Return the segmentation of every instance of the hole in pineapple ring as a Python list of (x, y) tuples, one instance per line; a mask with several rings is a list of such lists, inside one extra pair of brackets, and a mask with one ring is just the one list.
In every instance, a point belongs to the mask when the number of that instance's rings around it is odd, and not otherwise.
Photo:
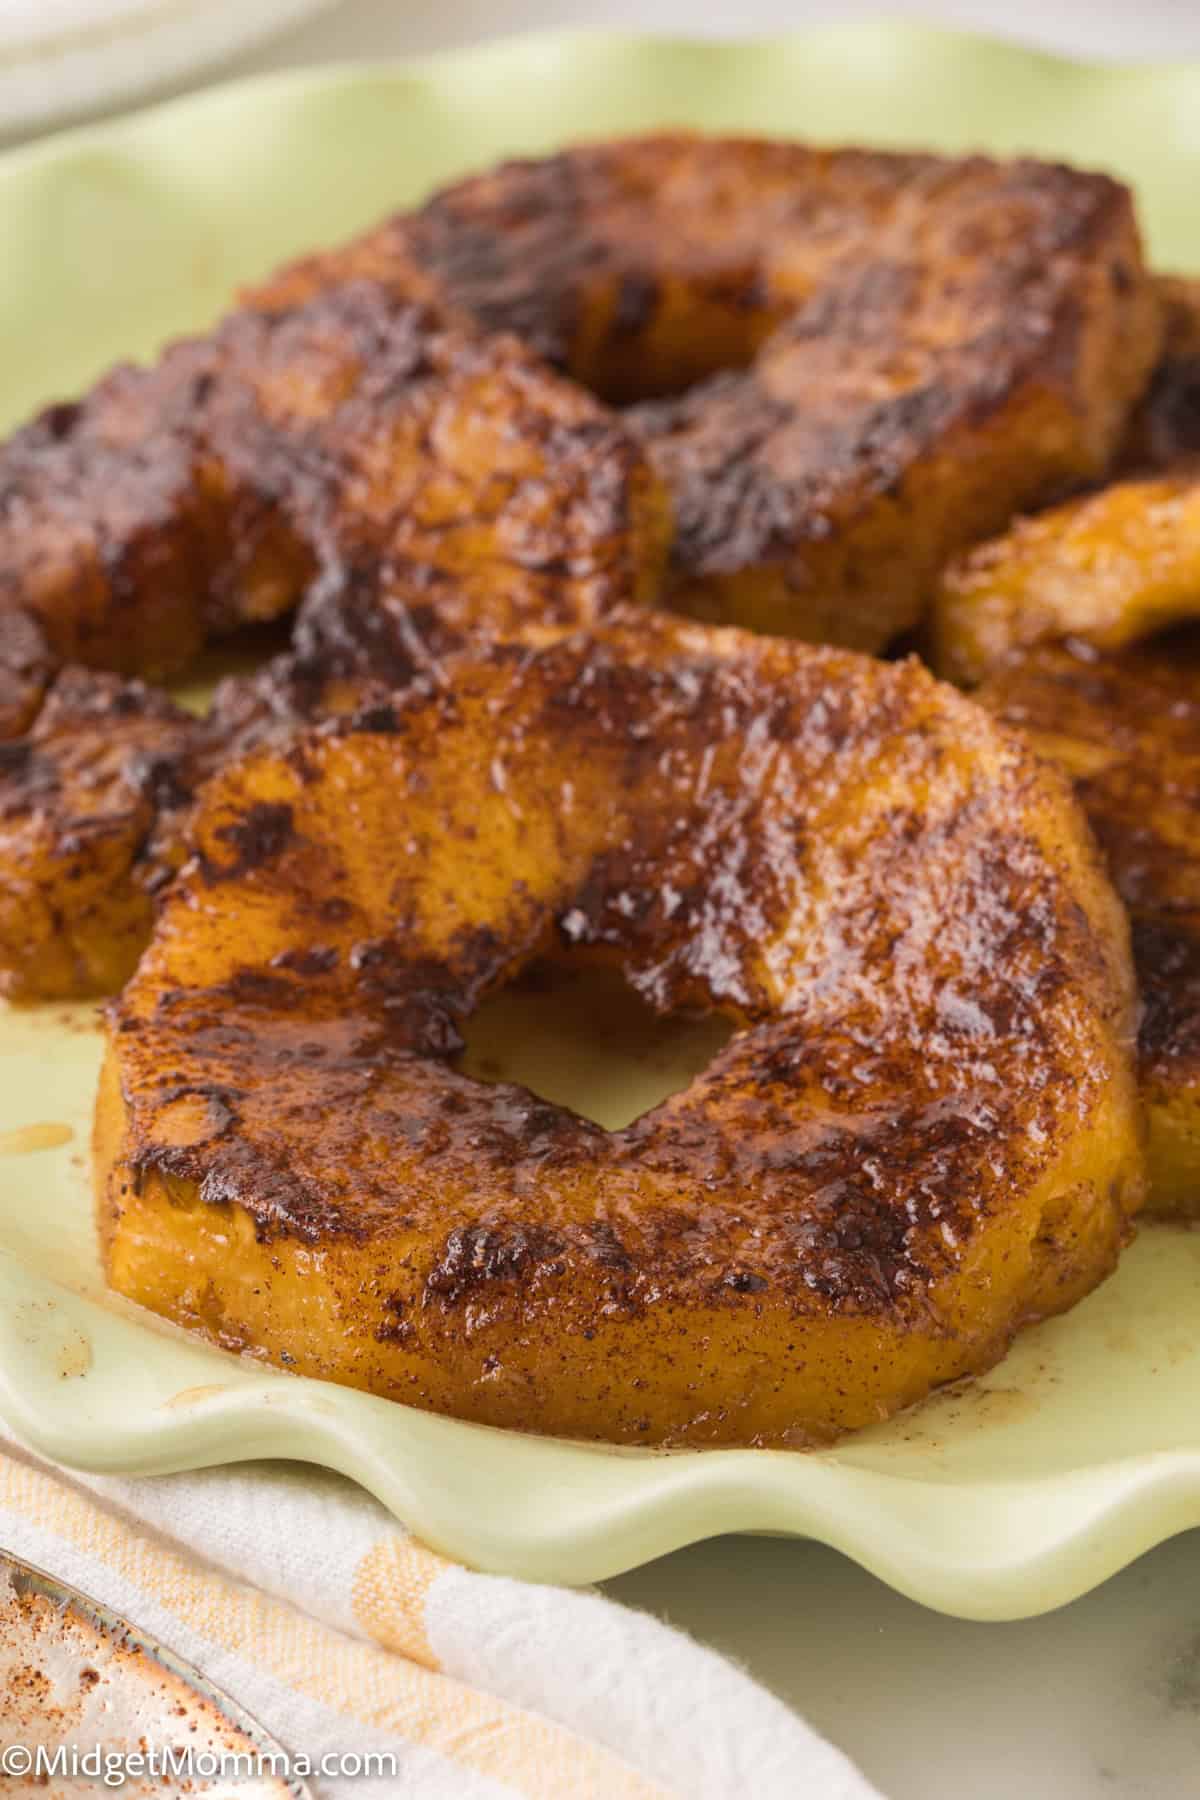
[(476, 1080), (517, 1083), (553, 1104), (563, 1106), (611, 1131), (621, 1129), (674, 1093), (687, 1088), (731, 1038), (735, 1028), (731, 1020), (714, 1013), (657, 1014), (614, 969), (538, 961), (484, 1003), (459, 1028), (466, 1043), (457, 1066)]

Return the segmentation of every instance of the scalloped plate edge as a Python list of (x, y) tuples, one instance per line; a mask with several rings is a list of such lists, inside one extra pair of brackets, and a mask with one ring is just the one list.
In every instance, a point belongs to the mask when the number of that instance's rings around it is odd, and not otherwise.
[[(1074, 1599), (1168, 1536), (1200, 1524), (1200, 1449), (1152, 1453), (1035, 1480), (943, 1482), (839, 1464), (835, 1455), (759, 1451), (629, 1452), (494, 1431), (260, 1366), (212, 1349), (129, 1307), (116, 1310), (36, 1276), (12, 1254), (0, 1251), (0, 1415), (14, 1435), (41, 1456), (91, 1473), (158, 1474), (268, 1457), (313, 1462), (336, 1470), (367, 1488), (412, 1532), (448, 1557), (528, 1579), (576, 1584), (598, 1581), (703, 1538), (734, 1531), (807, 1536), (833, 1546), (913, 1600), (963, 1618), (1000, 1620), (1029, 1616)], [(129, 1395), (132, 1358), (138, 1358), (140, 1391)], [(145, 1358), (147, 1336), (160, 1340), (157, 1358)]]
[[(325, 1463), (362, 1482), (424, 1539), (462, 1560), (533, 1578), (592, 1581), (704, 1536), (746, 1530), (809, 1534), (840, 1549), (912, 1598), (970, 1618), (1015, 1618), (1062, 1604), (1170, 1534), (1200, 1523), (1200, 1447), (1146, 1451), (1026, 1480), (928, 1479), (855, 1464), (853, 1456), (734, 1452), (663, 1456), (625, 1454), (497, 1433), (246, 1364), (48, 1282), (6, 1253), (0, 1256), (0, 1414), (35, 1450), (82, 1469), (158, 1472), (268, 1455)], [(968, 34), (909, 26), (853, 24), (740, 46), (596, 33), (542, 34), (405, 63), (255, 77), (151, 107), (110, 124), (81, 127), (0, 158), (0, 207), (40, 204), (51, 184), (117, 161), (133, 166), (198, 132), (220, 138), (251, 114), (256, 144), (278, 121), (372, 93), (472, 110), (506, 77), (570, 84), (585, 63), (593, 84), (624, 72), (654, 118), (664, 70), (680, 71), (670, 90), (673, 115), (695, 113), (688, 82), (711, 97), (715, 77), (800, 57), (813, 81), (865, 56), (864, 94), (889, 87), (913, 106), (912, 76), (927, 63), (962, 76), (968, 94), (1002, 70), (1016, 117), (1054, 96), (1057, 143), (1086, 135), (1093, 104), (1130, 113), (1113, 146), (1138, 144), (1147, 109), (1173, 119), (1184, 99), (1199, 113), (1200, 70), (1087, 66)], [(977, 129), (960, 93), (957, 112), (915, 134), (901, 105), (884, 134), (893, 143), (924, 135), (944, 144)], [(79, 1342), (87, 1345), (87, 1367), (77, 1367)]]

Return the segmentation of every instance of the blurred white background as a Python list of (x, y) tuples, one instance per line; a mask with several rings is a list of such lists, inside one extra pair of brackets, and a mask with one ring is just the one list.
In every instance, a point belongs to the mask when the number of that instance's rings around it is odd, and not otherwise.
[(169, 94), (221, 75), (347, 59), (423, 53), (511, 33), (582, 26), (713, 36), (770, 35), (817, 21), (903, 15), (1001, 34), (1043, 47), (1101, 58), (1151, 60), (1200, 59), (1200, 0), (990, 0), (923, 0), (919, 5), (873, 0), (678, 0), (0, 0), (0, 137), (7, 143), (71, 119), (99, 115), (140, 98)]
[(904, 16), (1004, 34), (1052, 48), (1126, 58), (1200, 57), (1200, 0), (1009, 0), (924, 0), (915, 6), (900, 0), (650, 0), (398, 0), (343, 0), (341, 5), (292, 36), (273, 59), (275, 64), (392, 48), (398, 52), (430, 50), (507, 32), (583, 24), (702, 35), (746, 36), (794, 29), (814, 20), (847, 20), (855, 17)]

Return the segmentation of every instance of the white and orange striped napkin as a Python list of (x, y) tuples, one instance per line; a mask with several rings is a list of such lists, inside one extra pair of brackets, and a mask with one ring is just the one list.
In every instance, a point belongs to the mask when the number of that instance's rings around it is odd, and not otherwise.
[(0, 1448), (0, 1546), (82, 1590), (193, 1664), (314, 1768), (326, 1757), (383, 1749), (395, 1753), (396, 1777), (313, 1781), (321, 1800), (374, 1800), (408, 1794), (436, 1800), (501, 1800), (501, 1796), (622, 1800), (672, 1793), (692, 1799), (869, 1800), (874, 1792), (838, 1751), (732, 1664), (659, 1621), (592, 1592), (544, 1586), (474, 1572), (445, 1560), (409, 1537), (366, 1492), (330, 1473), (296, 1465), (259, 1464), (143, 1480), (67, 1475), (7, 1441)]

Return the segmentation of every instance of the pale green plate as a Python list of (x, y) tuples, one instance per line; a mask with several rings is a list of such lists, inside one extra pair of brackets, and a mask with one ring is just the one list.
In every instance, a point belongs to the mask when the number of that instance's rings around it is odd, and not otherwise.
[[(1030, 1331), (993, 1376), (825, 1453), (629, 1454), (486, 1431), (236, 1361), (102, 1297), (93, 1248), (85, 1152), (99, 1038), (85, 1010), (0, 1015), (0, 1135), (0, 1213), (0, 1414), (47, 1455), (93, 1469), (158, 1471), (272, 1454), (327, 1463), (362, 1481), (435, 1547), (484, 1567), (566, 1582), (596, 1579), (703, 1536), (735, 1529), (809, 1534), (843, 1549), (912, 1597), (964, 1616), (1008, 1617), (1040, 1611), (1080, 1593), (1165, 1536), (1200, 1521), (1200, 1234), (1147, 1229), (1112, 1281), (1067, 1318)], [(0, 160), (0, 361), (6, 422), (74, 388), (109, 362), (215, 314), (233, 286), (290, 253), (346, 234), (441, 179), (510, 152), (546, 149), (574, 136), (676, 122), (872, 142), (1053, 152), (1112, 168), (1137, 182), (1154, 257), (1164, 266), (1200, 265), (1200, 70), (1093, 70), (964, 37), (890, 25), (822, 30), (791, 41), (734, 48), (591, 36), (539, 38), (398, 68), (281, 76), (219, 89), (99, 129), (70, 134)], [(585, 1066), (576, 1079), (635, 1090), (652, 1072)], [(28, 1151), (26, 1125), (70, 1128), (59, 1147)]]

